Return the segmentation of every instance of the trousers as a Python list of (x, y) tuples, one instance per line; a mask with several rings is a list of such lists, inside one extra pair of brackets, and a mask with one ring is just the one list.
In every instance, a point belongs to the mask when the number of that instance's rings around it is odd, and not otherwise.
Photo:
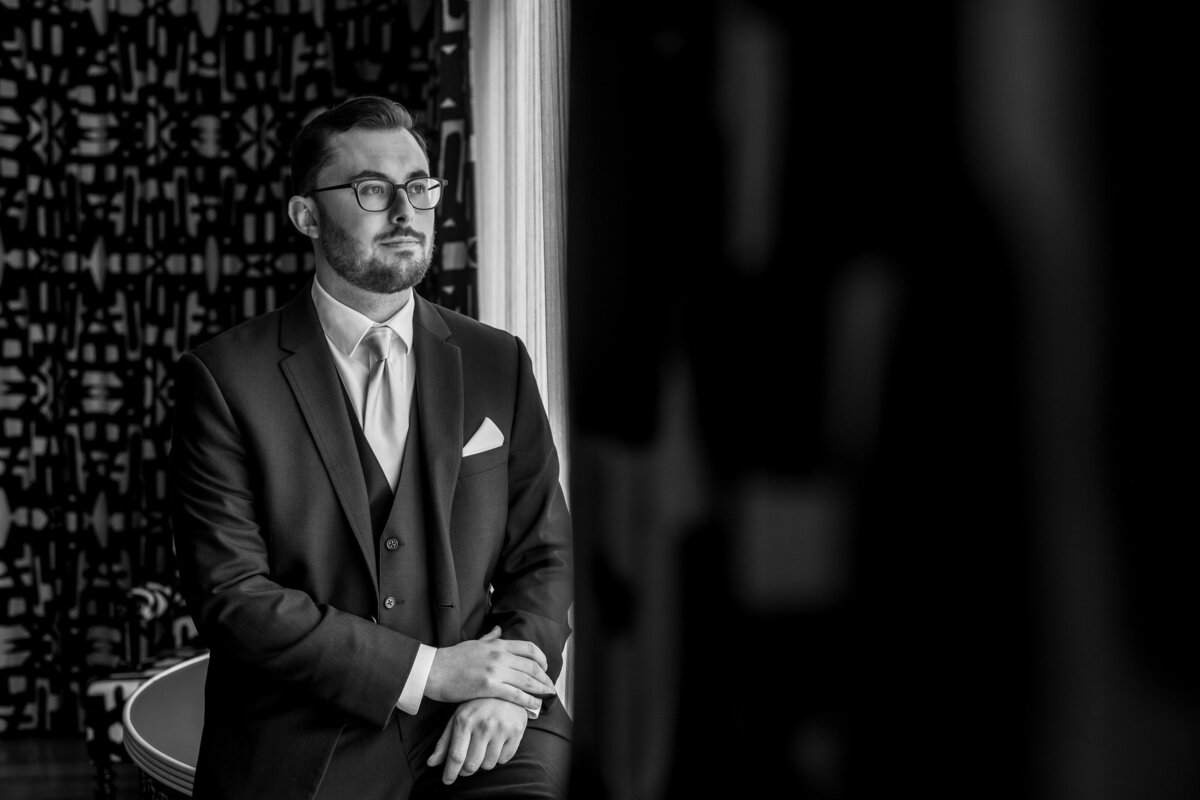
[[(408, 730), (408, 741), (402, 736), (395, 717), (383, 731), (359, 725), (345, 730), (336, 748), (365, 747), (377, 752), (373, 762), (380, 765), (378, 770), (351, 770), (342, 766), (350, 762), (337, 758), (337, 748), (316, 797), (320, 800), (496, 800), (503, 798), (527, 800), (566, 800), (570, 772), (570, 741), (554, 732), (528, 727), (516, 753), (507, 763), (467, 776), (460, 775), (450, 786), (442, 783), (444, 763), (430, 768), (426, 763), (444, 729), (453, 706), (444, 706), (417, 727)], [(559, 705), (546, 712), (566, 714)], [(335, 793), (323, 787), (338, 787)]]

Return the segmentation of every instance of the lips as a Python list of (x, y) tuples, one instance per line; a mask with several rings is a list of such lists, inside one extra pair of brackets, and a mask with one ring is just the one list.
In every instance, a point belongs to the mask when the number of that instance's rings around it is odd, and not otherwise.
[(384, 245), (413, 244), (416, 245), (424, 244), (425, 236), (415, 231), (408, 230), (400, 232), (395, 232), (381, 240), (380, 243)]

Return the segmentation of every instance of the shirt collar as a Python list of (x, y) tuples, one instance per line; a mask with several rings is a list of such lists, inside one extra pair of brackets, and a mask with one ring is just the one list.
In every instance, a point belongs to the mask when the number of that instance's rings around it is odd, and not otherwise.
[[(319, 280), (314, 276), (311, 294), (318, 317), (326, 336), (346, 356), (353, 356), (355, 350), (367, 332), (376, 324), (369, 318), (331, 296), (320, 284)], [(412, 291), (409, 301), (392, 317), (380, 324), (388, 327), (402, 339), (408, 353), (412, 348), (415, 300), (416, 296)]]

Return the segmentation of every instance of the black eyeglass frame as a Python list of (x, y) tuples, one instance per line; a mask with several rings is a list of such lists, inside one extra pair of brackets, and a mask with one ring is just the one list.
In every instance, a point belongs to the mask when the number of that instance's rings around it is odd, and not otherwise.
[[(382, 178), (364, 178), (353, 182), (310, 190), (305, 197), (320, 192), (349, 188), (354, 190), (356, 201), (363, 211), (369, 213), (385, 213), (395, 201), (399, 187), (403, 187), (409, 203), (417, 210), (432, 210), (440, 204), (445, 188), (448, 184), (448, 180), (427, 176), (421, 176), (399, 183), (395, 183)], [(358, 193), (358, 186), (369, 182), (386, 184), (391, 187), (391, 195), (382, 209), (366, 209)], [(435, 181), (439, 189), (438, 200), (432, 206), (422, 207), (413, 203), (412, 196), (408, 189), (409, 185), (419, 181)]]

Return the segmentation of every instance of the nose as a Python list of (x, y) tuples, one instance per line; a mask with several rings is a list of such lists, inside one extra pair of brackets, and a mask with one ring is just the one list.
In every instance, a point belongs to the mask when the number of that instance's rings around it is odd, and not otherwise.
[(413, 208), (403, 185), (395, 187), (395, 195), (388, 215), (395, 221), (406, 221), (412, 218), (415, 213), (415, 209)]

